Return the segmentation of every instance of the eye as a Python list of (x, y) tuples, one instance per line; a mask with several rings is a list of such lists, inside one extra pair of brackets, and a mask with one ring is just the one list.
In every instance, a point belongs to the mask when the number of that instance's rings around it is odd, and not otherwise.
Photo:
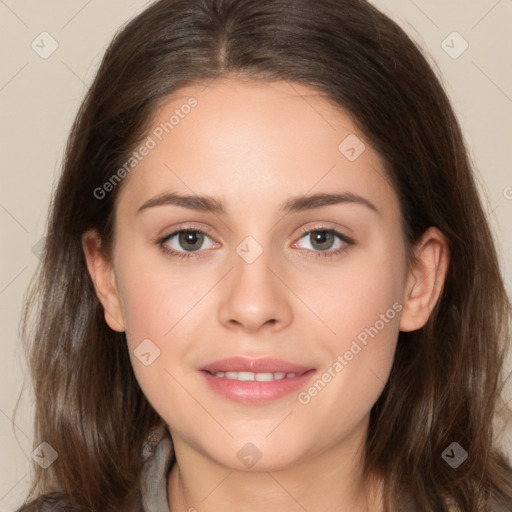
[[(158, 243), (164, 252), (179, 258), (185, 258), (196, 257), (194, 253), (198, 252), (202, 249), (211, 248), (214, 244), (210, 237), (203, 231), (193, 228), (184, 228), (173, 232), (161, 239)], [(204, 243), (208, 240), (211, 242), (209, 246), (204, 247)]]
[[(176, 230), (157, 241), (157, 243), (164, 252), (174, 258), (190, 258), (203, 257), (203, 249), (213, 248), (216, 244), (207, 233), (199, 229), (191, 227), (187, 227)], [(298, 247), (303, 249), (308, 253), (314, 252), (316, 257), (332, 257), (345, 251), (355, 243), (351, 238), (331, 228), (320, 227), (316, 227), (312, 229), (302, 229), (303, 235), (300, 240), (305, 239), (309, 247), (300, 247), (299, 242), (294, 243), (293, 247)]]
[[(354, 244), (353, 240), (347, 236), (331, 228), (316, 227), (312, 229), (304, 229), (303, 232), (304, 233), (300, 240), (305, 239), (309, 247), (304, 247), (309, 251), (313, 251), (319, 253), (314, 256), (321, 257), (331, 257), (344, 251)], [(297, 246), (300, 242), (296, 242), (293, 246)]]

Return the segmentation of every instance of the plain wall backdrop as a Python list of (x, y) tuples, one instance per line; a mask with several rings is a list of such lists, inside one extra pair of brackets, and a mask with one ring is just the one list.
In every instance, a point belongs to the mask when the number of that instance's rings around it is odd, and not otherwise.
[[(0, 272), (0, 305), (2, 316), (0, 377), (0, 512), (11, 512), (24, 501), (29, 484), (31, 454), (34, 448), (32, 435), (33, 401), (31, 386), (19, 340), (18, 327), (25, 290), (38, 264), (38, 242), (43, 238), (49, 200), (59, 174), (66, 139), (76, 112), (93, 77), (107, 44), (121, 25), (151, 2), (139, 0), (0, 0), (0, 134), (1, 148), (0, 225), (2, 245)], [(506, 0), (373, 0), (374, 4), (398, 22), (423, 49), (443, 82), (461, 123), (478, 176), (489, 219), (497, 237), (508, 291), (512, 292), (512, 138), (512, 64), (511, 53), (512, 1)], [(503, 442), (512, 456), (511, 433)], [(24, 389), (16, 417), (12, 413), (24, 385)], [(512, 390), (508, 386), (505, 398), (512, 401)]]

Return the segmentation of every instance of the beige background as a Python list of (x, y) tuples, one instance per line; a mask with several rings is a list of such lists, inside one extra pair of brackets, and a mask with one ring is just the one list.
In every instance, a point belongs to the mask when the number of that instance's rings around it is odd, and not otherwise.
[[(106, 45), (120, 25), (150, 2), (141, 0), (0, 0), (0, 104), (1, 176), (0, 199), (0, 230), (2, 242), (0, 273), (0, 305), (2, 316), (0, 378), (0, 512), (13, 510), (23, 502), (29, 481), (32, 446), (32, 398), (28, 379), (20, 404), (20, 408), (13, 424), (13, 409), (23, 385), (25, 366), (23, 353), (19, 345), (18, 324), (24, 291), (39, 261), (33, 249), (43, 236), (49, 197), (59, 172), (65, 141), (75, 113), (99, 62)], [(437, 68), (462, 124), (486, 199), (488, 215), (501, 246), (503, 269), (508, 289), (512, 291), (512, 171), (512, 85), (511, 54), (512, 0), (374, 0), (375, 5), (398, 21), (415, 40), (429, 53), (432, 64)], [(39, 52), (51, 49), (50, 36), (39, 36), (46, 31), (58, 42), (58, 49), (45, 60), (30, 46), (34, 40)], [(466, 51), (456, 58), (465, 45), (464, 40), (469, 45)], [(512, 453), (510, 436), (506, 448)], [(512, 399), (509, 387), (507, 397)]]

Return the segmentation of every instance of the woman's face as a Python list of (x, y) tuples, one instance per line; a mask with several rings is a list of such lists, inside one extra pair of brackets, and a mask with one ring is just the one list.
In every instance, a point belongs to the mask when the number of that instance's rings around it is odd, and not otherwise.
[(117, 204), (112, 274), (115, 296), (104, 302), (107, 320), (113, 329), (125, 330), (132, 364), (142, 390), (169, 427), (177, 448), (184, 447), (230, 468), (272, 470), (303, 462), (328, 449), (343, 453), (353, 452), (366, 431), (370, 410), (382, 391), (390, 373), (401, 322), (407, 322), (403, 305), (410, 291), (398, 199), (386, 176), (382, 160), (350, 119), (309, 88), (296, 84), (243, 82), (225, 79), (207, 86), (190, 86), (179, 91), (155, 115), (138, 163), (124, 179)]

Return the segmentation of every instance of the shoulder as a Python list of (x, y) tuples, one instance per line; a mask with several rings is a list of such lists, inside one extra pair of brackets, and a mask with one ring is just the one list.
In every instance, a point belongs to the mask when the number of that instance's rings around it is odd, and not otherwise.
[(67, 496), (58, 492), (53, 492), (41, 496), (31, 501), (27, 502), (15, 511), (18, 512), (91, 512), (87, 509), (82, 507), (75, 507), (71, 506)]
[(501, 501), (499, 502), (495, 500), (492, 500), (488, 502), (486, 507), (486, 512), (511, 512), (512, 510), (512, 499), (510, 500), (505, 502)]
[[(54, 492), (45, 494), (31, 501), (27, 502), (15, 511), (17, 512), (92, 512), (91, 508), (71, 505), (70, 501), (68, 496), (60, 492)], [(137, 495), (135, 500), (131, 501), (131, 505), (122, 508), (122, 512), (141, 512), (142, 510), (139, 496)]]

